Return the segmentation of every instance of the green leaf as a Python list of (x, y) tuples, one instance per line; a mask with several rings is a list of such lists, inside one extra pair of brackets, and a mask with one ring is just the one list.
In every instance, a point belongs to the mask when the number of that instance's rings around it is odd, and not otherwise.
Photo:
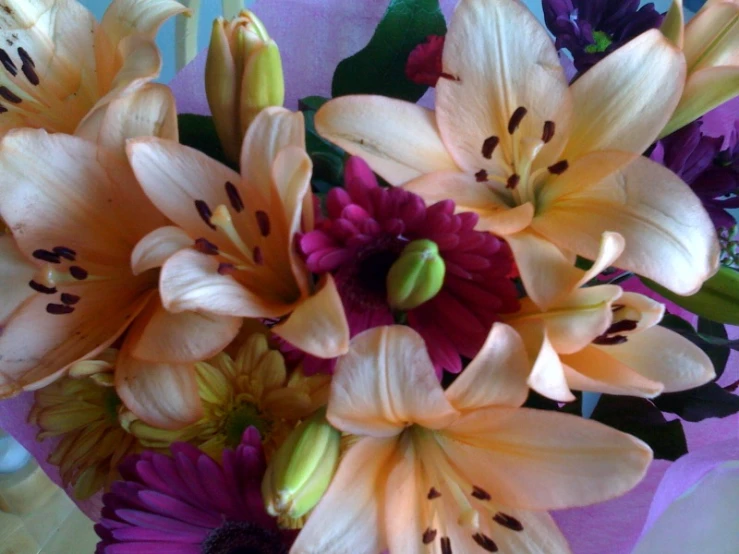
[(703, 341), (703, 345), (698, 344), (709, 357), (713, 363), (718, 378), (723, 374), (730, 355), (731, 349), (724, 344), (724, 345), (710, 343), (704, 338), (717, 339), (721, 341), (729, 342), (725, 325), (702, 318), (698, 318), (698, 338)]
[(718, 272), (704, 283), (702, 287), (696, 294), (689, 296), (680, 296), (645, 278), (640, 278), (644, 284), (668, 300), (702, 317), (724, 324), (739, 325), (739, 271), (723, 266)]
[(657, 407), (650, 400), (621, 396), (614, 396), (603, 394), (590, 419), (606, 424), (611, 427), (630, 434), (644, 441), (653, 449), (655, 458), (674, 461), (688, 452), (686, 439), (683, 427), (680, 421), (676, 420), (668, 422)]
[(212, 117), (193, 114), (178, 114), (179, 137), (181, 144), (192, 147), (221, 162), (232, 167), (227, 161), (215, 128)]
[(332, 93), (334, 97), (353, 94), (376, 94), (416, 102), (426, 91), (428, 87), (411, 82), (405, 75), (405, 68), (408, 57), (413, 49), (424, 41), (430, 35), (446, 35), (446, 23), (437, 0), (392, 0), (384, 16), (367, 46), (356, 54), (340, 62), (333, 76)]
[(316, 111), (326, 103), (329, 99), (325, 97), (319, 96), (308, 96), (298, 100), (298, 106), (300, 111)]
[(314, 165), (313, 178), (313, 184), (316, 189), (316, 182), (320, 181), (323, 186), (328, 185), (329, 189), (343, 184), (343, 171), (345, 155), (344, 151), (336, 146), (325, 140), (317, 134), (314, 124), (314, 111), (309, 110), (304, 112), (306, 139), (306, 149)]

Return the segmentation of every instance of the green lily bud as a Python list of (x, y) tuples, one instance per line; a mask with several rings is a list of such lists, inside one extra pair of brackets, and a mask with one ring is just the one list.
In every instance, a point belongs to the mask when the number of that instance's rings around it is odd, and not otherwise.
[(238, 162), (243, 138), (251, 122), (262, 109), (271, 106), (281, 106), (284, 101), (284, 81), (281, 58), (277, 45), (269, 36), (262, 22), (250, 10), (242, 10), (237, 17), (229, 21), (219, 18), (214, 20), (205, 71), (206, 94), (217, 132), (227, 158), (234, 163)]
[(423, 239), (413, 241), (406, 246), (400, 256), (391, 267), (386, 280), (388, 300), (389, 304), (395, 309), (406, 311), (419, 306), (436, 296), (443, 286), (445, 274), (445, 263), (439, 252), (438, 246), (432, 241)]
[(262, 481), (262, 492), (267, 511), (272, 515), (296, 519), (302, 517), (316, 505), (327, 489), (336, 470), (339, 460), (341, 433), (329, 424), (325, 416), (325, 409), (321, 409), (303, 422), (290, 434), (285, 442), (273, 456)]
[(679, 306), (702, 317), (724, 324), (739, 325), (739, 272), (729, 267), (722, 267), (715, 275), (706, 281), (698, 292), (689, 296), (681, 296), (674, 293), (657, 284), (646, 279), (641, 279), (648, 287)]

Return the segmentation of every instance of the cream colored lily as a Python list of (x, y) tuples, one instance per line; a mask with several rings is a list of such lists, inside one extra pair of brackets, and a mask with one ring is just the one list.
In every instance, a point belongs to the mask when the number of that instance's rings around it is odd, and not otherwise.
[(559, 401), (575, 400), (569, 389), (652, 398), (663, 392), (676, 392), (700, 386), (715, 377), (711, 361), (702, 350), (678, 334), (657, 325), (664, 315), (664, 306), (640, 294), (625, 292), (618, 286), (605, 284), (582, 288), (616, 260), (624, 249), (624, 239), (618, 234), (606, 233), (603, 238), (600, 253), (591, 269), (586, 272), (574, 268), (565, 257), (549, 268), (549, 274), (560, 272), (559, 282), (569, 283), (548, 310), (541, 309), (530, 299), (522, 299), (521, 310), (505, 319), (522, 337), (531, 362), (528, 385), (543, 396)]
[(719, 105), (730, 100), (739, 94), (739, 0), (709, 0), (694, 18), (684, 27), (682, 0), (674, 0), (672, 6), (662, 30), (677, 46), (683, 49), (687, 63), (688, 75), (686, 86), (679, 104), (669, 123), (659, 136), (665, 136), (695, 120)]
[[(172, 139), (178, 138), (173, 97), (165, 86), (148, 85), (110, 102), (107, 110), (89, 123), (87, 140), (60, 133), (48, 134), (45, 130), (19, 129), (7, 133), (0, 146), (0, 165), (4, 178), (0, 186), (0, 214), (13, 234), (0, 237), (0, 272), (5, 278), (0, 289), (0, 326), (0, 396), (7, 397), (25, 390), (39, 389), (65, 373), (75, 362), (95, 356), (125, 333), (115, 371), (116, 391), (129, 408), (144, 420), (167, 429), (184, 425), (200, 418), (201, 410), (193, 362), (215, 355), (233, 339), (242, 324), (240, 318), (207, 316), (191, 312), (173, 315), (164, 310), (157, 294), (158, 270), (152, 270), (133, 275), (130, 258), (138, 241), (149, 232), (168, 223), (143, 194), (124, 155), (123, 144), (131, 135), (160, 133)], [(172, 254), (160, 250), (159, 257)]]
[(262, 111), (249, 128), (241, 152), (241, 175), (199, 152), (172, 141), (151, 138), (135, 139), (127, 146), (131, 165), (148, 198), (176, 225), (158, 229), (142, 240), (133, 255), (134, 270), (139, 273), (161, 264), (160, 251), (174, 252), (185, 247), (163, 263), (160, 284), (163, 305), (172, 313), (193, 311), (218, 315), (254, 318), (287, 318), (271, 328), (275, 333), (302, 350), (318, 357), (334, 357), (347, 352), (349, 336), (348, 324), (333, 280), (330, 276), (314, 288), (309, 273), (295, 248), (295, 234), (313, 227), (313, 198), (310, 189), (311, 162), (305, 150), (303, 115), (273, 106)]
[(538, 279), (552, 259), (575, 253), (591, 259), (597, 255), (601, 233), (610, 230), (624, 235), (627, 247), (615, 264), (648, 277), (681, 295), (693, 293), (717, 270), (719, 248), (712, 223), (690, 188), (671, 172), (641, 156), (667, 123), (681, 96), (686, 73), (683, 55), (657, 30), (647, 32), (610, 55), (569, 87), (550, 37), (531, 13), (516, 0), (462, 0), (452, 18), (443, 53), (444, 73), (436, 88), (436, 112), (398, 100), (373, 96), (352, 96), (331, 100), (316, 115), (316, 127), (322, 135), (353, 154), (360, 155), (391, 184), (404, 186), (430, 203), (452, 198), (459, 210), (479, 213), (479, 228), (504, 236), (512, 248), (527, 292), (539, 305), (548, 305), (559, 290), (559, 283)]
[(597, 423), (573, 416), (520, 408), (528, 394), (526, 353), (518, 335), (505, 324), (495, 324), (481, 352), (446, 391), (440, 386), (421, 336), (408, 327), (398, 326), (373, 328), (353, 338), (349, 353), (339, 360), (331, 386), (327, 416), (332, 425), (356, 439), (342, 460), (328, 490), (310, 516), (290, 552), (294, 554), (377, 554), (385, 549), (402, 554), (496, 552), (558, 554), (569, 552), (568, 544), (545, 510), (585, 505), (616, 496), (632, 488), (642, 477), (651, 459), (651, 450), (637, 439)]
[(0, 61), (4, 67), (0, 71), (0, 136), (12, 128), (31, 127), (72, 134), (83, 119), (96, 110), (104, 110), (112, 99), (129, 93), (156, 77), (161, 67), (160, 54), (154, 42), (155, 34), (162, 23), (171, 16), (186, 12), (185, 6), (174, 0), (114, 0), (99, 24), (86, 8), (74, 0), (6, 0), (0, 13)]

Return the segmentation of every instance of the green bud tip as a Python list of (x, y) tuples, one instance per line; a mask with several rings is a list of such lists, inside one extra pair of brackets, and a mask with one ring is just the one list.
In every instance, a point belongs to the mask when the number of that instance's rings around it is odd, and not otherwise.
[(336, 470), (340, 453), (341, 433), (329, 424), (325, 416), (324, 408), (300, 424), (290, 435), (274, 455), (268, 467), (262, 482), (262, 492), (267, 511), (272, 515), (296, 519), (302, 517), (316, 505), (327, 489)]
[(438, 246), (432, 241), (423, 239), (410, 242), (404, 249), (400, 256), (391, 267), (386, 280), (388, 300), (389, 304), (395, 309), (405, 311), (415, 308), (435, 297), (443, 286), (445, 275), (445, 263), (439, 252)]

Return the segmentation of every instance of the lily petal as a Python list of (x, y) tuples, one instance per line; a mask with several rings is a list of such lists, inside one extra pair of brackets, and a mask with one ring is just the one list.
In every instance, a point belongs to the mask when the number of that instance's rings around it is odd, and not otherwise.
[(386, 549), (383, 533), (378, 532), (382, 525), (382, 514), (379, 502), (378, 492), (386, 480), (387, 465), (394, 455), (396, 444), (396, 439), (364, 438), (350, 448), (342, 460), (329, 488), (309, 517), (290, 550), (290, 554), (324, 554), (328, 552), (344, 552), (374, 554)]
[(284, 148), (293, 146), (305, 151), (305, 140), (304, 119), (302, 113), (294, 112), (278, 107), (270, 107), (261, 111), (250, 125), (243, 141), (240, 165), (243, 177), (248, 186), (257, 188), (264, 198), (270, 198), (272, 182), (272, 168), (279, 152)]
[(479, 215), (477, 230), (490, 232), (503, 236), (519, 232), (529, 226), (534, 216), (534, 206), (530, 203), (512, 207), (506, 203), (503, 198), (486, 184), (477, 182), (473, 176), (457, 171), (440, 171), (421, 176), (405, 184), (404, 188), (422, 197), (427, 205), (450, 199), (455, 201), (455, 212), (473, 212)]
[(739, 95), (739, 66), (727, 66), (725, 67), (712, 67), (704, 69), (690, 75), (681, 100), (670, 121), (660, 135), (660, 138), (669, 134), (695, 120), (724, 103)]
[(187, 311), (193, 311), (227, 316), (273, 318), (285, 315), (290, 309), (283, 304), (274, 303), (251, 292), (230, 276), (218, 274), (218, 262), (213, 258), (190, 249), (186, 249), (178, 252), (169, 258), (162, 268), (160, 278), (160, 292), (163, 304), (167, 310), (176, 313)]
[(156, 84), (148, 84), (132, 93), (112, 101), (103, 108), (93, 110), (80, 124), (75, 132), (76, 135), (108, 148), (116, 150), (125, 157), (125, 146), (128, 139), (147, 136), (153, 136), (178, 141), (177, 117), (174, 96), (167, 86)]
[(437, 429), (447, 425), (458, 414), (447, 400), (437, 378), (422, 337), (408, 327), (395, 325), (374, 328), (359, 334), (352, 339), (349, 352), (338, 360), (331, 387), (327, 416), (332, 425), (345, 432), (376, 437), (387, 437), (398, 435), (410, 423), (416, 423), (430, 429)]
[(528, 359), (523, 342), (513, 328), (501, 323), (495, 323), (480, 351), (455, 381), (446, 391), (446, 396), (453, 407), (462, 412), (489, 406), (521, 406), (528, 396), (528, 386), (526, 381), (529, 371)]
[(724, 1), (700, 12), (689, 22), (686, 28), (683, 50), (691, 73), (697, 72), (708, 67), (727, 66), (735, 66), (739, 64), (739, 4), (731, 1)]
[(129, 265), (128, 257), (136, 242), (153, 228), (165, 225), (166, 221), (143, 194), (125, 160), (82, 139), (57, 133), (51, 135), (42, 130), (20, 129), (7, 134), (0, 148), (0, 163), (3, 168), (3, 182), (0, 188), (0, 214), (13, 233), (19, 247), (30, 258), (36, 249), (48, 249), (59, 245), (60, 236), (67, 242), (63, 246), (73, 249), (87, 263), (116, 267), (117, 271)]
[[(512, 141), (508, 128), (510, 119), (519, 107), (527, 108), (528, 113), (520, 124), (518, 133), (523, 137), (542, 137), (546, 120), (555, 123), (556, 133), (537, 158), (542, 167), (552, 166), (567, 140), (572, 107), (568, 84), (553, 43), (546, 31), (527, 8), (516, 0), (467, 0), (459, 4), (452, 18), (445, 41), (443, 55), (443, 71), (449, 78), (441, 77), (436, 88), (436, 115), (442, 139), (457, 164), (466, 171), (474, 174), (481, 169), (491, 169), (513, 158)], [(497, 137), (500, 142), (490, 159), (482, 155), (483, 143), (490, 137)]]
[(548, 335), (548, 329), (542, 320), (535, 320), (517, 324), (515, 328), (521, 337), (526, 348), (531, 369), (527, 382), (529, 387), (545, 397), (561, 402), (570, 402), (576, 399), (569, 388), (560, 359)]
[(65, 287), (62, 292), (79, 297), (71, 312), (62, 314), (50, 313), (48, 306), (56, 303), (56, 299), (44, 294), (35, 294), (22, 303), (5, 322), (0, 339), (0, 396), (9, 396), (24, 390), (31, 390), (43, 387), (57, 378), (72, 364), (82, 359), (92, 357), (106, 348), (118, 338), (142, 309), (150, 296), (130, 282), (113, 280)]
[(308, 296), (295, 307), (287, 320), (273, 327), (272, 331), (301, 350), (317, 357), (324, 358), (332, 358), (346, 354), (349, 348), (349, 329), (343, 306), (332, 275), (327, 275), (324, 281), (313, 295)]
[(0, 235), (0, 282), (2, 286), (0, 290), (0, 325), (3, 325), (6, 320), (24, 301), (35, 293), (29, 284), (38, 269), (34, 264), (30, 263), (18, 248), (11, 235)]
[(521, 509), (543, 510), (573, 507), (599, 502), (619, 495), (629, 490), (642, 479), (652, 458), (651, 449), (640, 440), (596, 422), (571, 415), (519, 408), (496, 408), (478, 410), (465, 415), (452, 425), (437, 439), (450, 458), (469, 481), (487, 491), (494, 502)]
[(127, 351), (121, 350), (116, 364), (115, 379), (116, 391), (127, 408), (139, 418), (148, 424), (161, 429), (175, 430), (197, 421), (202, 415), (202, 405), (198, 392), (196, 373), (192, 364), (183, 364), (148, 362), (135, 359)]
[(219, 205), (231, 205), (224, 185), (228, 182), (235, 184), (240, 182), (241, 178), (236, 172), (196, 150), (173, 142), (156, 138), (139, 138), (129, 142), (127, 148), (129, 159), (134, 172), (145, 193), (162, 213), (170, 220), (182, 228), (193, 238), (203, 237), (218, 244), (219, 235), (205, 223), (195, 206), (195, 201), (204, 201), (212, 211)]
[(200, 361), (213, 357), (225, 348), (237, 335), (243, 319), (235, 317), (201, 314), (193, 312), (172, 313), (165, 310), (160, 301), (156, 299), (150, 303), (145, 312), (139, 315), (126, 336), (130, 355), (140, 361), (165, 362), (179, 364)]
[[(558, 198), (536, 217), (532, 224), (533, 229), (562, 248), (566, 248), (593, 260), (597, 255), (602, 232), (608, 230), (620, 233), (626, 241), (626, 249), (615, 262), (615, 266), (633, 271), (651, 279), (679, 294), (688, 295), (695, 293), (706, 279), (718, 269), (719, 247), (714, 226), (704, 209), (699, 198), (671, 171), (641, 156), (618, 173), (602, 182), (581, 191)], [(518, 254), (513, 243), (514, 253)]]
[(168, 226), (156, 229), (147, 235), (138, 242), (131, 255), (131, 264), (134, 275), (138, 275), (148, 270), (161, 267), (166, 261), (170, 257), (180, 250), (193, 246), (193, 240), (180, 227)]
[(400, 185), (425, 173), (458, 169), (441, 140), (433, 112), (411, 103), (380, 96), (347, 96), (331, 100), (319, 109), (315, 116), (315, 126), (320, 135), (353, 155), (361, 156), (372, 168), (392, 185)]
[(664, 384), (664, 392), (676, 392), (694, 388), (708, 382), (716, 376), (711, 361), (703, 351), (685, 338), (670, 330), (660, 326), (655, 326), (638, 333), (629, 334), (627, 343), (611, 346), (597, 346), (601, 350), (606, 352), (619, 362), (633, 369), (647, 378)]
[(565, 159), (573, 160), (588, 152), (599, 150), (618, 150), (635, 153), (640, 155), (653, 143), (669, 120), (679, 101), (685, 84), (686, 66), (684, 56), (657, 28), (642, 34), (603, 59), (573, 84), (571, 89), (577, 109), (574, 113), (573, 126), (571, 137), (563, 155)]
[(506, 236), (506, 240), (511, 248), (522, 280), (528, 296), (543, 310), (548, 309), (568, 294), (577, 284), (581, 277), (579, 273), (571, 270), (572, 264), (569, 256), (544, 236), (530, 230), (526, 230), (512, 235)]
[(622, 363), (612, 355), (613, 346), (607, 349), (592, 345), (579, 352), (561, 356), (561, 360), (565, 368), (568, 383), (573, 389), (594, 392), (652, 398), (663, 392), (664, 388), (662, 383), (647, 378), (628, 365)]

